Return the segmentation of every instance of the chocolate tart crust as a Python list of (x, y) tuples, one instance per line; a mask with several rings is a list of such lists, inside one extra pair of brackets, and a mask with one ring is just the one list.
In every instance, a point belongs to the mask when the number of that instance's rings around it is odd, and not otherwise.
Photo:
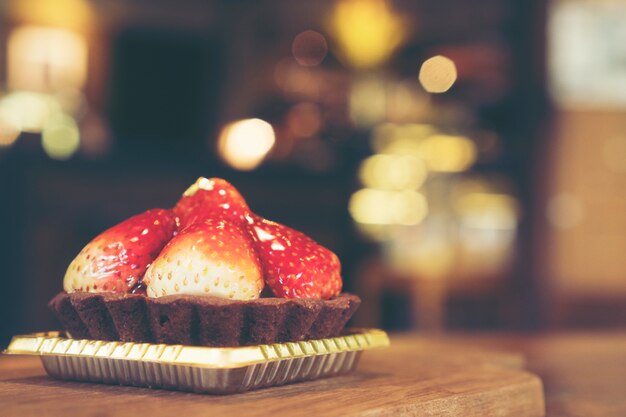
[(248, 301), (229, 300), (211, 296), (197, 296), (179, 295), (151, 298), (142, 295), (107, 293), (69, 293), (61, 292), (49, 302), (49, 306), (69, 334), (76, 339), (116, 340), (139, 343), (157, 343), (227, 347), (302, 341), (306, 339), (318, 339), (338, 336), (361, 302), (358, 296), (345, 292), (330, 300), (264, 298)]

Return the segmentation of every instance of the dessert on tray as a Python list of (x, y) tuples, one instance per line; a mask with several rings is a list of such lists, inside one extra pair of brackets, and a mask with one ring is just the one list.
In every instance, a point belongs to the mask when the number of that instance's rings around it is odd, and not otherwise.
[(48, 303), (66, 331), (15, 335), (4, 353), (39, 356), (47, 373), (55, 378), (218, 394), (226, 394), (344, 374), (355, 369), (363, 351), (390, 345), (383, 330), (343, 328), (360, 304), (358, 296), (342, 293), (341, 266), (337, 256), (302, 233), (254, 214), (236, 189), (225, 180), (201, 178), (184, 193), (173, 209), (153, 209), (132, 217), (105, 231), (88, 243), (70, 264), (63, 280), (63, 290)]
[(51, 300), (49, 305), (73, 339), (88, 339), (227, 347), (299, 341), (338, 336), (359, 305), (361, 300), (355, 295), (342, 293), (341, 266), (336, 255), (307, 236), (286, 226), (262, 218), (252, 212), (239, 192), (225, 180), (200, 178), (183, 195), (173, 209), (153, 209), (132, 217), (104, 232), (88, 243), (70, 264), (64, 278), (64, 290)]

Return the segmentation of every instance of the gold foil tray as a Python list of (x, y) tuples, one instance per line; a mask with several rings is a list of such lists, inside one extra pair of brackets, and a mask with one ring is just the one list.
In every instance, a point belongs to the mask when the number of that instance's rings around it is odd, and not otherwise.
[(277, 344), (229, 348), (223, 348), (71, 339), (58, 332), (39, 333), (15, 336), (4, 353), (8, 354), (39, 355), (47, 373), (55, 378), (71, 380), (167, 389), (215, 394), (226, 394), (344, 374), (354, 370), (363, 350), (389, 346), (389, 339), (384, 331), (373, 329), (354, 329), (345, 331), (345, 335), (333, 338)]

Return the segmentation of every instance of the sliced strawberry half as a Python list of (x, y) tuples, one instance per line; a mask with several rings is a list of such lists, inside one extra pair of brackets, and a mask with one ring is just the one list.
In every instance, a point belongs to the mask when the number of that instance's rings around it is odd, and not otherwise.
[(150, 263), (155, 259), (161, 250), (172, 237), (177, 229), (175, 216), (171, 210), (161, 209), (152, 209), (130, 218), (103, 232), (86, 245), (70, 264), (64, 278), (64, 289), (68, 292), (80, 291), (97, 292), (103, 291), (125, 293), (131, 291), (141, 279)]
[(342, 288), (341, 267), (338, 257), (332, 252), (304, 234), (288, 227), (262, 218), (255, 215), (247, 215), (247, 228), (255, 243), (255, 247), (263, 268), (266, 283), (271, 289), (275, 296), (285, 298), (316, 298), (329, 299), (339, 294)]
[(224, 219), (232, 222), (236, 224), (242, 224), (245, 215), (249, 213), (250, 211), (244, 199), (238, 191), (231, 184), (224, 180), (219, 178), (213, 178), (209, 179), (201, 177), (186, 190), (182, 197), (177, 203), (173, 210), (180, 220), (180, 230), (192, 224), (203, 222), (210, 219)]
[(170, 241), (151, 265), (144, 278), (148, 297), (158, 297), (175, 294), (204, 295), (212, 295), (224, 298), (246, 300), (258, 298), (264, 286), (260, 264), (250, 238), (241, 226), (224, 220), (210, 220), (190, 225)]

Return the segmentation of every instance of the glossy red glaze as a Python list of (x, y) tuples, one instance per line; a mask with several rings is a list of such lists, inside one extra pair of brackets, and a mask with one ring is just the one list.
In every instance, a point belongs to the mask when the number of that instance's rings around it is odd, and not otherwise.
[[(201, 271), (219, 269), (221, 264), (246, 273), (238, 274), (253, 280), (259, 264), (266, 284), (271, 290), (274, 296), (284, 298), (332, 298), (340, 293), (342, 286), (340, 261), (335, 254), (302, 233), (283, 225), (265, 219), (252, 213), (240, 193), (227, 180), (199, 178), (183, 195), (172, 210), (154, 209), (133, 217), (104, 232), (87, 245), (70, 265), (66, 274), (64, 286), (67, 291), (98, 291), (146, 293), (146, 284), (142, 280), (147, 268), (153, 263), (161, 268), (152, 268), (158, 280), (158, 272), (169, 267), (159, 254), (171, 251), (177, 254), (189, 252), (187, 268), (193, 270), (197, 265), (191, 261), (191, 253), (198, 249), (205, 255), (199, 262), (208, 262)], [(222, 239), (219, 247), (206, 240), (202, 246), (197, 243), (212, 236)], [(177, 265), (173, 265), (167, 276), (175, 275)], [(178, 239), (171, 240), (179, 232)], [(186, 285), (191, 285), (188, 276)]]
[(196, 223), (200, 223), (206, 220), (227, 220), (237, 224), (242, 224), (244, 220), (244, 216), (250, 212), (246, 202), (239, 192), (231, 184), (224, 180), (219, 178), (199, 178), (183, 195), (183, 196), (177, 203), (173, 210), (180, 220), (180, 231), (188, 226)]
[(339, 294), (342, 288), (341, 267), (338, 257), (330, 250), (322, 246), (304, 234), (288, 227), (262, 218), (255, 215), (247, 215), (247, 227), (251, 236), (260, 259), (266, 283), (271, 289), (275, 296), (283, 298), (317, 298), (328, 299)]
[(161, 209), (152, 209), (128, 219), (105, 231), (87, 244), (70, 265), (65, 275), (64, 286), (66, 290), (75, 291), (92, 291), (131, 292), (137, 286), (151, 262), (157, 257), (164, 246), (174, 235), (177, 227), (175, 217), (171, 210)]

